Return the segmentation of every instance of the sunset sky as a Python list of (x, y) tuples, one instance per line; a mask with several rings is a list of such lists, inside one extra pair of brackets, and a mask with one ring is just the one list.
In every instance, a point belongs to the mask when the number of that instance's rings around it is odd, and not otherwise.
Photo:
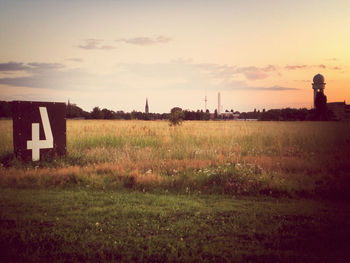
[(144, 111), (146, 96), (149, 102), (150, 112), (169, 112), (171, 108), (177, 106), (191, 110), (204, 109), (204, 97), (208, 97), (208, 108), (212, 113), (217, 107), (217, 93), (221, 92), (222, 109), (244, 111), (291, 107), (296, 108), (312, 106), (313, 94), (311, 86), (313, 76), (318, 73), (324, 74), (326, 82), (325, 93), (329, 102), (346, 100), (350, 104), (350, 5), (348, 0), (279, 0), (205, 0), (143, 1), (129, 0), (77, 1), (29, 0), (0, 0), (0, 100), (70, 101), (90, 112), (94, 106), (113, 110)]

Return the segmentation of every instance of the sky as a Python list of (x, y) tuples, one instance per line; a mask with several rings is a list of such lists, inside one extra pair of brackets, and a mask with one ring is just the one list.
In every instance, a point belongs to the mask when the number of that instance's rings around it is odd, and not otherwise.
[(212, 113), (217, 107), (217, 93), (221, 93), (222, 110), (246, 111), (279, 108), (311, 108), (313, 104), (312, 78), (319, 73), (324, 75), (326, 84), (325, 93), (329, 102), (342, 101), (350, 102), (350, 5), (347, 0), (278, 0), (178, 0), (174, 1), (160, 0), (102, 0), (98, 1), (84, 0), (17, 0), (0, 0), (0, 100), (17, 100), (71, 102), (90, 112), (95, 106), (116, 111), (144, 111), (146, 98), (148, 98), (150, 112), (168, 112), (175, 106), (191, 110), (205, 109), (205, 97), (207, 97), (207, 107)]

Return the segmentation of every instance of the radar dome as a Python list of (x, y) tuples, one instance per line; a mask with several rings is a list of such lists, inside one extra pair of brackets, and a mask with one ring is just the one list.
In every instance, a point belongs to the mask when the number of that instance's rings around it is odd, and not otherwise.
[(318, 74), (314, 76), (313, 81), (314, 84), (324, 84), (324, 82), (325, 80), (323, 75), (319, 74)]

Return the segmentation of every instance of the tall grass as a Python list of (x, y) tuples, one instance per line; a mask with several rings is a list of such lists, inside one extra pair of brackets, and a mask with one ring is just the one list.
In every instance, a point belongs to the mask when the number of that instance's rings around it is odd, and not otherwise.
[(181, 127), (170, 127), (166, 121), (124, 121), (90, 120), (67, 120), (67, 156), (50, 162), (22, 164), (15, 160), (12, 151), (12, 121), (0, 121), (0, 156), (2, 166), (0, 170), (0, 182), (1, 186), (43, 187), (61, 185), (79, 185), (83, 187), (94, 187), (109, 188), (126, 187), (143, 190), (158, 189), (189, 192), (216, 192), (231, 194), (314, 195), (330, 195), (349, 196), (350, 190), (348, 184), (350, 169), (350, 122), (237, 122), (233, 121), (221, 122), (204, 122), (196, 121), (184, 122)]

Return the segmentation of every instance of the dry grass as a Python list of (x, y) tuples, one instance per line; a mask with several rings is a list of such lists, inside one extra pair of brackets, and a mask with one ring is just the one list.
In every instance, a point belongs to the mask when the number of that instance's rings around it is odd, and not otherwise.
[[(0, 121), (0, 157), (3, 162), (0, 171), (0, 185), (5, 186), (21, 186), (26, 187), (35, 185), (41, 187), (73, 184), (92, 187), (116, 187), (123, 186), (142, 189), (156, 187), (182, 189), (190, 188), (200, 190), (218, 188), (216, 178), (214, 186), (208, 186), (208, 181), (204, 180), (205, 176), (209, 178), (225, 177), (219, 190), (226, 192), (227, 187), (238, 187), (231, 181), (248, 174), (249, 180), (260, 183), (260, 192), (266, 193), (309, 194), (332, 192), (346, 192), (343, 186), (349, 181), (350, 167), (350, 122), (329, 123), (313, 122), (236, 122), (232, 121), (222, 122), (202, 122), (198, 121), (184, 122), (181, 127), (170, 127), (166, 121), (135, 121), (67, 120), (67, 143), (68, 154), (66, 158), (58, 159), (50, 163), (22, 164), (15, 161), (12, 152), (12, 121)], [(203, 169), (208, 169), (208, 175), (202, 174)], [(243, 171), (239, 167), (245, 167)]]

